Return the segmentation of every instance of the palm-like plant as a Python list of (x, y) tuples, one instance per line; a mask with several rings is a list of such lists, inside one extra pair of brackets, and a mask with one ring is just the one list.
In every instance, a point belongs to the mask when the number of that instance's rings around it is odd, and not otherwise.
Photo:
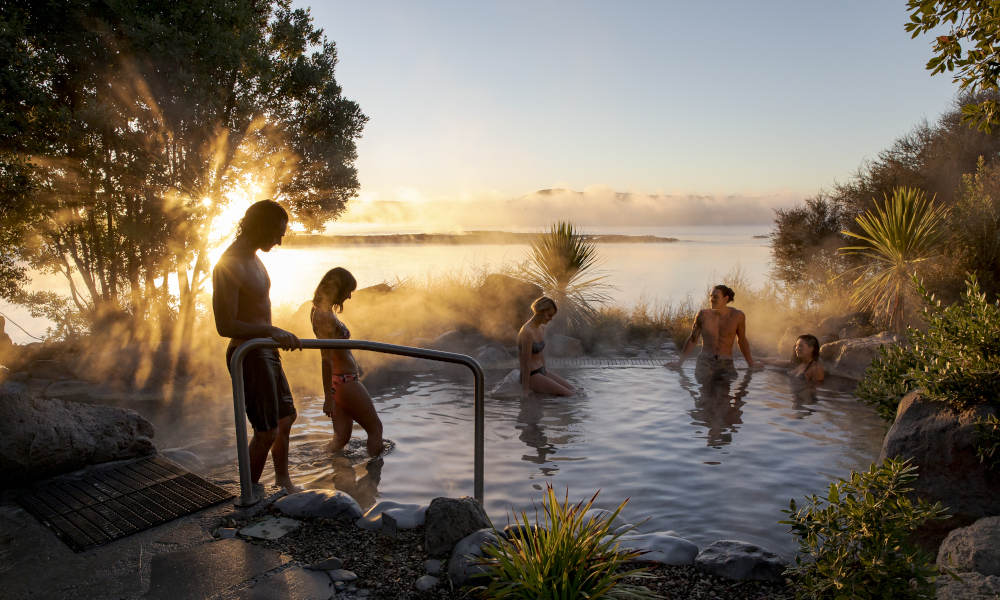
[(935, 205), (933, 198), (928, 199), (923, 191), (915, 188), (895, 188), (891, 198), (885, 196), (883, 206), (875, 200), (875, 208), (854, 219), (862, 233), (843, 231), (844, 235), (857, 239), (862, 244), (839, 248), (842, 253), (859, 255), (868, 260), (851, 271), (857, 273), (851, 300), (860, 308), (871, 311), (875, 318), (898, 330), (901, 326), (906, 292), (918, 264), (933, 256), (937, 245), (945, 238), (939, 227), (946, 217), (947, 207)]
[(580, 233), (568, 222), (558, 222), (550, 227), (549, 231), (538, 236), (531, 244), (531, 253), (527, 268), (527, 278), (552, 297), (571, 323), (577, 325), (589, 323), (597, 313), (595, 305), (609, 302), (610, 296), (606, 293), (612, 287), (605, 283), (606, 275), (594, 271), (598, 263), (597, 247), (596, 243)]

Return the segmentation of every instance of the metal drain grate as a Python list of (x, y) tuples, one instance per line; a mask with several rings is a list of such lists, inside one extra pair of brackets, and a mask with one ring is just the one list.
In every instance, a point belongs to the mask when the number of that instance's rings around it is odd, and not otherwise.
[(19, 496), (18, 501), (26, 510), (51, 529), (68, 545), (77, 552), (101, 545), (194, 512), (233, 497), (231, 493), (159, 456), (152, 456), (130, 461), (90, 468), (80, 473), (61, 476), (40, 482)]

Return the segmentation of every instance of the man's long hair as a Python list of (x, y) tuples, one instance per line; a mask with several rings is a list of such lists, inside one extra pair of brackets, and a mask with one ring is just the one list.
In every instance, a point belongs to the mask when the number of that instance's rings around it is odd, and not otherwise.
[(237, 237), (245, 237), (256, 240), (272, 230), (276, 221), (288, 223), (288, 213), (282, 206), (272, 200), (261, 200), (251, 205), (239, 222), (237, 229)]

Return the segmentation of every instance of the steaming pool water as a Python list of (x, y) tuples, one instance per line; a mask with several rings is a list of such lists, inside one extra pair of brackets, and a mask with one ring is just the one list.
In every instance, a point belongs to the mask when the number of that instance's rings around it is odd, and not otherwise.
[[(797, 389), (785, 373), (771, 369), (750, 372), (743, 368), (735, 381), (702, 385), (694, 380), (692, 360), (681, 373), (656, 365), (561, 370), (584, 393), (571, 398), (486, 398), (485, 463), (485, 509), (500, 527), (515, 510), (532, 512), (548, 482), (575, 501), (601, 491), (596, 505), (607, 509), (630, 497), (622, 516), (642, 532), (673, 531), (703, 547), (717, 539), (738, 539), (758, 543), (788, 558), (796, 549), (796, 541), (778, 521), (791, 498), (823, 492), (829, 481), (870, 465), (877, 457), (885, 427), (876, 414), (849, 394), (850, 385), (826, 385), (815, 390)], [(290, 460), (293, 480), (307, 488), (336, 488), (350, 494), (366, 509), (381, 499), (426, 504), (435, 497), (473, 494), (473, 392), (471, 375), (405, 372), (401, 383), (374, 390), (373, 399), (395, 448), (381, 460), (359, 465), (330, 455), (324, 447), (331, 434), (329, 420), (321, 413), (322, 399), (296, 396), (299, 417), (293, 429)], [(147, 415), (167, 437), (157, 434), (159, 448), (180, 447), (199, 455), (209, 469), (221, 467), (234, 475), (235, 457), (231, 402), (218, 402), (199, 411), (197, 425), (184, 425), (176, 411)], [(269, 463), (263, 480), (271, 484), (274, 475)], [(488, 373), (488, 385), (504, 373)], [(356, 425), (355, 437), (365, 437)]]

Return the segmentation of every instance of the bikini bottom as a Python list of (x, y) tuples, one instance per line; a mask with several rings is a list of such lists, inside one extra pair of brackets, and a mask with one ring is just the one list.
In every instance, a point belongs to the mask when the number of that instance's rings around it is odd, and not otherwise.
[(529, 377), (538, 374), (546, 375), (547, 373), (545, 366), (544, 365), (542, 366), (529, 372)]

